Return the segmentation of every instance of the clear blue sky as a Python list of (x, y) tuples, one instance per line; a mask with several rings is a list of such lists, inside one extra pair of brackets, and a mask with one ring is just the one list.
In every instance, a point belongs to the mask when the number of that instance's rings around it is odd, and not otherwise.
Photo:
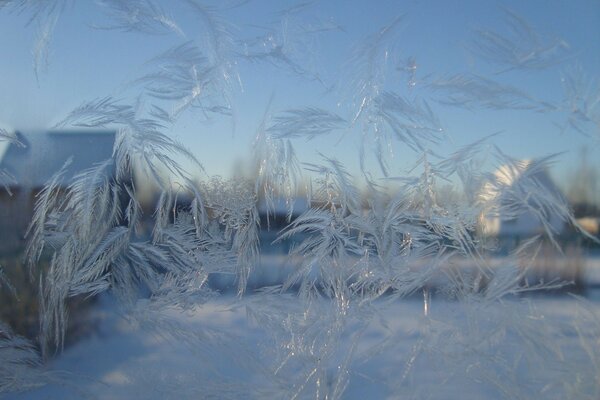
[[(217, 118), (207, 122), (192, 110), (185, 113), (170, 132), (198, 156), (210, 174), (230, 175), (237, 159), (249, 160), (255, 131), (272, 96), (272, 112), (307, 106), (322, 107), (346, 117), (353, 115), (348, 92), (349, 71), (353, 69), (351, 55), (359, 43), (399, 16), (404, 16), (388, 43), (390, 72), (384, 86), (405, 96), (429, 99), (449, 139), (432, 149), (444, 155), (487, 134), (503, 131), (492, 141), (516, 158), (528, 158), (566, 151), (551, 173), (563, 184), (577, 166), (581, 147), (586, 146), (591, 162), (600, 170), (600, 126), (587, 137), (571, 129), (560, 130), (566, 123), (565, 112), (536, 113), (529, 111), (475, 109), (468, 111), (439, 105), (419, 85), (432, 79), (458, 73), (473, 73), (518, 87), (533, 97), (560, 105), (563, 98), (561, 77), (565, 70), (577, 66), (598, 84), (600, 67), (600, 1), (347, 1), (293, 2), (256, 0), (219, 12), (238, 41), (235, 47), (241, 48), (255, 37), (271, 32), (275, 40), (282, 43), (291, 60), (305, 72), (303, 77), (289, 68), (238, 59), (234, 69), (240, 74), (241, 86), (234, 85), (232, 91), (235, 119)], [(39, 74), (39, 85), (34, 74), (32, 52), (39, 20), (27, 25), (29, 15), (0, 10), (0, 124), (13, 129), (49, 128), (82, 102), (109, 95), (128, 100), (142, 89), (130, 83), (151, 69), (145, 62), (170, 47), (191, 39), (202, 45), (206, 33), (202, 23), (185, 2), (167, 1), (161, 3), (183, 30), (185, 37), (175, 34), (155, 35), (93, 28), (115, 24), (94, 1), (80, 1), (67, 6), (57, 23), (49, 48), (48, 67)], [(570, 57), (560, 64), (541, 70), (514, 70), (498, 73), (502, 68), (478, 57), (468, 50), (477, 28), (505, 33), (504, 6), (520, 15), (547, 41), (562, 39), (569, 45)], [(336, 133), (310, 141), (294, 139), (300, 161), (318, 162), (318, 152), (337, 157), (354, 173), (358, 173), (358, 150), (361, 134), (356, 126), (345, 134)], [(397, 142), (393, 148), (392, 175), (403, 174), (419, 155)], [(412, 56), (415, 60), (417, 85), (414, 90), (407, 89), (407, 75), (394, 69)], [(310, 3), (298, 13), (283, 15), (280, 10), (300, 3)], [(324, 27), (333, 29), (318, 34), (300, 32)], [(373, 157), (368, 157), (369, 169), (377, 170)], [(317, 71), (322, 83), (311, 79)]]

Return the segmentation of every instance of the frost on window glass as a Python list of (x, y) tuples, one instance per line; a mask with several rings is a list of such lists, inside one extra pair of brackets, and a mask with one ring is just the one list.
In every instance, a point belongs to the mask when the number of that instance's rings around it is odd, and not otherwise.
[(98, 0), (90, 3), (67, 0), (0, 0), (0, 29), (4, 36), (0, 104), (0, 393), (11, 398), (460, 398), (600, 398), (600, 235), (599, 167), (600, 112), (598, 4), (582, 1), (573, 4), (505, 1), (498, 6), (469, 1), (458, 11), (453, 4), (341, 1)]

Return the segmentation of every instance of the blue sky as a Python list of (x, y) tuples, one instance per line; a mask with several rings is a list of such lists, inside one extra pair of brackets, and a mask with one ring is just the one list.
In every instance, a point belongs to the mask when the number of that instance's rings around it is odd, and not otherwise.
[[(383, 86), (404, 96), (428, 99), (449, 138), (432, 150), (445, 154), (486, 135), (501, 132), (492, 142), (516, 158), (529, 158), (565, 151), (551, 173), (560, 181), (565, 183), (577, 165), (582, 147), (586, 147), (591, 161), (600, 169), (599, 126), (587, 136), (566, 127), (566, 113), (475, 109), (470, 111), (439, 105), (423, 87), (428, 80), (458, 73), (478, 74), (519, 88), (534, 98), (560, 104), (563, 98), (561, 78), (564, 71), (578, 67), (598, 82), (600, 67), (600, 4), (596, 1), (376, 1), (322, 1), (309, 4), (301, 12), (284, 17), (280, 10), (301, 2), (257, 1), (219, 11), (241, 47), (257, 36), (271, 32), (276, 40), (284, 42), (288, 56), (305, 71), (304, 77), (287, 68), (237, 59), (234, 68), (241, 80), (241, 86), (233, 85), (231, 90), (235, 119), (218, 117), (206, 122), (194, 108), (183, 114), (170, 133), (196, 154), (210, 174), (230, 175), (237, 160), (249, 160), (255, 131), (272, 97), (271, 112), (306, 106), (322, 107), (349, 118), (353, 109), (348, 88), (353, 52), (357, 45), (397, 17), (403, 16), (387, 45), (389, 69)], [(179, 23), (186, 37), (175, 34), (155, 35), (94, 28), (112, 23), (102, 8), (91, 1), (68, 5), (58, 21), (49, 48), (49, 63), (36, 82), (32, 54), (38, 21), (27, 25), (28, 15), (0, 10), (0, 81), (0, 124), (13, 129), (49, 128), (82, 102), (109, 95), (128, 101), (141, 91), (141, 86), (130, 84), (151, 68), (146, 61), (172, 46), (191, 39), (201, 44), (206, 33), (199, 19), (184, 2), (162, 2), (163, 7)], [(468, 50), (476, 29), (504, 32), (506, 20), (505, 7), (523, 17), (546, 41), (561, 39), (568, 43), (570, 56), (562, 63), (542, 70), (514, 70), (498, 73), (502, 68), (478, 57)], [(344, 133), (338, 132), (310, 141), (298, 138), (293, 141), (301, 162), (317, 162), (319, 152), (339, 158), (351, 172), (358, 174), (358, 151), (361, 141), (361, 126), (355, 126)], [(408, 171), (419, 155), (400, 143), (394, 143), (390, 175), (400, 175)], [(416, 87), (410, 90), (406, 84), (408, 76), (397, 69), (411, 56), (416, 60)], [(324, 26), (335, 28), (320, 34), (301, 34), (297, 32)], [(368, 168), (378, 170), (373, 157), (368, 156)], [(323, 83), (312, 79), (317, 72)]]

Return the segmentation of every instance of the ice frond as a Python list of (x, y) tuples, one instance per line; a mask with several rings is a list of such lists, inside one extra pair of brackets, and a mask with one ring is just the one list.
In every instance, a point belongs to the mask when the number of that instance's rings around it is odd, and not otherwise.
[(175, 155), (188, 159), (199, 172), (203, 172), (204, 168), (192, 152), (180, 143), (163, 133), (157, 130), (153, 130), (129, 131), (125, 130), (120, 132), (123, 136), (129, 136), (115, 150), (117, 162), (119, 166), (123, 165), (129, 157), (138, 162), (144, 172), (149, 173), (151, 178), (163, 188), (167, 188), (167, 179), (163, 177), (164, 171), (168, 171), (175, 176), (184, 181), (188, 180), (190, 175), (175, 159)]
[[(352, 256), (360, 256), (363, 252), (362, 248), (358, 245), (347, 221), (336, 212), (328, 209), (310, 209), (298, 217), (281, 232), (277, 241), (293, 238), (296, 234), (304, 240), (290, 251), (292, 255), (301, 255), (304, 259), (302, 266), (290, 276), (283, 286), (283, 291), (300, 283), (300, 294), (309, 297), (319, 288), (331, 293), (327, 293), (333, 298), (339, 299), (347, 289), (347, 282), (351, 275), (351, 267), (345, 264), (350, 263)], [(317, 278), (314, 276), (313, 268), (318, 270)]]
[(183, 180), (189, 179), (189, 175), (172, 156), (176, 154), (187, 159), (200, 171), (204, 170), (202, 165), (191, 151), (171, 137), (162, 132), (164, 121), (139, 116), (142, 112), (137, 105), (122, 104), (117, 100), (110, 97), (106, 97), (85, 103), (75, 109), (61, 122), (56, 126), (65, 126), (70, 125), (84, 127), (117, 127), (118, 129), (113, 151), (113, 156), (115, 160), (118, 180), (122, 180), (132, 175), (132, 163), (141, 166), (141, 171), (147, 174), (163, 188), (167, 187), (167, 182), (163, 172), (167, 171)]
[(34, 23), (38, 24), (35, 40), (32, 51), (34, 73), (39, 85), (39, 75), (48, 67), (49, 51), (50, 45), (55, 28), (60, 16), (68, 4), (72, 4), (72, 0), (49, 0), (45, 1), (27, 0), (4, 0), (0, 5), (0, 9), (5, 7), (14, 12), (29, 14), (28, 24)]
[(104, 97), (84, 103), (71, 111), (67, 117), (53, 127), (60, 128), (70, 124), (81, 127), (94, 128), (107, 127), (113, 124), (127, 124), (132, 123), (135, 119), (136, 112), (132, 106), (119, 104), (118, 100), (111, 97)]
[[(230, 62), (231, 51), (234, 41), (232, 32), (233, 28), (219, 13), (219, 9), (197, 0), (185, 0), (191, 9), (202, 19), (207, 36), (207, 48), (210, 52), (214, 64), (223, 67), (229, 67), (228, 63)], [(221, 77), (229, 80), (230, 76), (226, 74)], [(224, 69), (222, 72), (226, 72)]]
[(9, 133), (6, 129), (0, 128), (0, 141), (8, 141), (8, 142), (16, 145), (19, 147), (25, 147), (25, 146), (18, 138), (14, 133), (10, 132)]
[(178, 274), (168, 273), (161, 279), (159, 285), (151, 296), (150, 301), (152, 307), (158, 311), (171, 307), (175, 307), (184, 311), (193, 309), (205, 303), (217, 294), (207, 287), (208, 274), (200, 270), (193, 270), (188, 272)]
[(320, 297), (299, 300), (290, 295), (265, 291), (245, 301), (248, 317), (254, 325), (264, 327), (268, 335), (269, 343), (276, 343), (276, 346), (269, 345), (265, 350), (270, 358), (275, 360), (270, 368), (277, 395), (288, 398), (304, 398), (316, 394), (325, 398), (337, 399), (342, 398), (350, 378), (358, 341), (370, 319), (368, 312), (362, 308), (353, 308), (347, 303), (330, 302)]
[(582, 134), (591, 136), (596, 138), (600, 137), (600, 83), (595, 79), (590, 78), (579, 66), (564, 73), (561, 79), (565, 97), (562, 107), (567, 114), (567, 126)]
[(87, 255), (85, 262), (81, 267), (81, 274), (78, 279), (74, 279), (73, 284), (77, 284), (80, 281), (94, 280), (101, 276), (108, 268), (114, 260), (129, 244), (130, 232), (127, 227), (117, 226), (108, 231), (101, 240), (95, 247), (92, 253)]
[(315, 181), (316, 186), (313, 190), (312, 195), (316, 201), (321, 203), (324, 208), (339, 209), (340, 214), (343, 215), (347, 212), (359, 213), (360, 207), (360, 199), (359, 192), (352, 181), (352, 177), (347, 171), (341, 162), (333, 158), (329, 158), (322, 155), (325, 164), (317, 165), (318, 164), (305, 163), (305, 169), (319, 174)]
[[(214, 71), (212, 75), (211, 87), (214, 87), (215, 92), (210, 95), (221, 95), (226, 108), (231, 108), (231, 100), (229, 97), (231, 89), (241, 81), (236, 69), (234, 46), (235, 42), (233, 33), (234, 27), (221, 16), (219, 12), (219, 8), (208, 5), (198, 0), (185, 0), (195, 14), (199, 16), (205, 31), (203, 47), (204, 53), (208, 55), (209, 63)], [(223, 7), (228, 7), (224, 3)]]
[[(53, 240), (54, 246), (49, 270), (45, 273), (41, 282), (42, 309), (41, 324), (41, 342), (43, 353), (47, 353), (47, 344), (52, 340), (59, 349), (63, 343), (67, 320), (66, 300), (70, 297), (81, 294), (92, 295), (109, 288), (107, 277), (110, 272), (109, 267), (119, 256), (127, 246), (130, 235), (128, 228), (116, 226), (120, 216), (118, 190), (95, 176), (102, 167), (82, 173), (66, 193), (61, 193), (62, 202), (54, 205), (52, 210), (56, 218), (56, 223), (44, 225), (42, 220), (36, 228), (49, 241)], [(28, 255), (38, 250), (34, 236), (29, 239)], [(89, 212), (88, 225), (78, 225), (78, 220), (84, 217)], [(47, 204), (41, 199), (36, 206), (40, 207)], [(97, 178), (100, 183), (93, 183)], [(86, 206), (95, 212), (90, 212)]]
[(417, 70), (418, 66), (415, 57), (409, 57), (402, 63), (396, 69), (403, 73), (407, 76), (407, 86), (409, 90), (413, 89), (417, 84)]
[(273, 124), (268, 128), (267, 132), (276, 139), (301, 137), (305, 137), (309, 140), (319, 136), (325, 135), (333, 131), (347, 127), (346, 121), (337, 115), (328, 111), (316, 108), (308, 107), (308, 108), (288, 110), (273, 119)]
[(228, 237), (241, 227), (245, 226), (249, 220), (249, 210), (253, 209), (255, 205), (255, 195), (252, 186), (247, 182), (236, 180), (226, 181), (217, 176), (211, 179), (208, 183), (201, 184), (206, 197), (206, 206), (210, 211), (213, 217), (226, 227), (225, 235)]
[[(73, 177), (73, 182), (67, 187), (68, 197), (68, 204), (66, 209), (74, 213), (73, 217), (79, 220), (82, 223), (78, 227), (84, 232), (89, 233), (96, 228), (97, 216), (104, 217), (109, 214), (118, 197), (118, 192), (112, 192), (118, 188), (113, 189), (111, 180), (114, 170), (114, 163), (112, 159), (109, 159), (96, 166), (82, 172)], [(113, 218), (119, 218), (118, 212), (115, 208)]]
[(316, 4), (318, 0), (311, 0), (309, 1), (304, 1), (298, 2), (292, 5), (277, 11), (277, 13), (283, 16), (289, 16), (295, 14), (304, 12), (312, 6)]
[(0, 395), (13, 392), (21, 392), (33, 389), (45, 385), (50, 379), (50, 375), (42, 369), (42, 360), (33, 343), (24, 338), (13, 333), (10, 327), (0, 321)]
[(267, 51), (261, 52), (247, 52), (242, 55), (247, 61), (256, 62), (265, 61), (277, 67), (287, 68), (299, 76), (310, 76), (308, 72), (288, 56), (285, 51), (283, 45), (276, 43), (273, 39), (269, 38), (264, 41), (268, 44)]
[(13, 194), (10, 188), (11, 184), (17, 183), (13, 175), (7, 171), (3, 169), (0, 169), (0, 183), (3, 187), (6, 192), (11, 196)]
[[(166, 100), (175, 102), (169, 115), (169, 120), (175, 119), (185, 110), (189, 108), (198, 108), (206, 113), (215, 110), (215, 106), (224, 102), (221, 91), (222, 87), (218, 85), (219, 79), (215, 75), (216, 71), (214, 66), (207, 57), (203, 55), (197, 45), (192, 41), (188, 41), (165, 52), (149, 61), (149, 65), (155, 67), (156, 71), (147, 74), (137, 80), (137, 82), (143, 84), (148, 95), (161, 100)], [(229, 107), (226, 103), (225, 107)]]
[[(98, 192), (91, 207), (101, 214), (94, 217), (94, 232), (78, 226), (72, 216), (85, 201), (75, 184), (67, 196), (67, 202), (61, 212), (67, 215), (65, 224), (58, 226), (68, 234), (64, 243), (55, 252), (43, 285), (42, 345), (45, 350), (47, 340), (54, 340), (55, 345), (62, 346), (67, 318), (66, 300), (70, 297), (81, 295), (91, 296), (111, 289), (126, 307), (132, 307), (140, 296), (140, 288), (146, 288), (160, 303), (182, 306), (183, 288), (169, 283), (189, 281), (191, 276), (203, 277), (201, 282), (206, 282), (207, 274), (203, 268), (211, 269), (210, 262), (223, 262), (215, 256), (202, 255), (202, 242), (198, 240), (191, 214), (181, 211), (169, 215), (176, 201), (173, 197), (163, 196), (159, 210), (166, 210), (157, 219), (153, 242), (140, 241), (135, 234), (138, 209), (133, 196), (126, 213), (128, 226), (118, 226), (118, 206), (103, 211), (100, 204), (106, 202)], [(250, 252), (251, 240), (246, 238), (252, 235), (238, 233), (241, 243), (236, 250), (241, 255)], [(90, 174), (83, 174), (81, 179), (86, 178)], [(190, 298), (189, 305), (194, 301)], [(192, 291), (186, 293), (191, 296)]]
[(369, 114), (369, 110), (377, 96), (381, 93), (381, 89), (384, 85), (386, 74), (386, 65), (389, 59), (392, 47), (394, 36), (404, 20), (404, 16), (398, 16), (391, 23), (381, 28), (375, 33), (364, 39), (357, 47), (354, 52), (353, 56), (348, 63), (351, 66), (352, 74), (348, 82), (352, 94), (353, 108), (356, 109), (352, 122), (356, 122), (364, 113)]
[(531, 218), (542, 226), (541, 231), (557, 248), (560, 248), (554, 239), (563, 224), (572, 220), (571, 212), (565, 198), (550, 181), (546, 172), (549, 165), (555, 160), (556, 154), (535, 160), (514, 160), (497, 150), (497, 156), (502, 165), (494, 174), (489, 176), (480, 193), (479, 199), (483, 212), (483, 218), (498, 218), (502, 221), (514, 221), (520, 218)]
[(385, 123), (394, 136), (415, 151), (423, 151), (428, 148), (427, 143), (436, 143), (440, 141), (443, 130), (440, 122), (434, 112), (425, 101), (411, 101), (399, 95), (392, 92), (383, 92), (374, 99), (374, 112), (378, 119)]
[(32, 53), (33, 53), (33, 64), (35, 76), (39, 84), (39, 77), (41, 73), (45, 71), (49, 63), (49, 57), (50, 45), (55, 28), (59, 18), (59, 13), (52, 13), (46, 17), (39, 25)]
[(171, 124), (175, 122), (174, 118), (164, 109), (156, 105), (152, 105), (152, 107), (150, 111), (149, 112), (150, 116), (159, 121), (162, 121), (162, 123), (167, 124)]
[(480, 155), (485, 150), (484, 147), (491, 147), (490, 139), (499, 135), (500, 131), (495, 133), (491, 134), (484, 137), (464, 146), (458, 150), (446, 157), (434, 166), (434, 169), (440, 172), (444, 177), (448, 177), (456, 173), (460, 173), (473, 160)]
[(5, 7), (12, 11), (19, 13), (26, 13), (30, 15), (28, 23), (32, 23), (34, 20), (43, 18), (48, 15), (61, 12), (72, 0), (48, 0), (44, 1), (32, 0), (3, 0), (0, 4), (0, 8)]
[(233, 249), (238, 255), (237, 259), (238, 295), (243, 295), (246, 289), (248, 278), (252, 269), (253, 269), (259, 258), (259, 226), (260, 222), (258, 212), (255, 206), (247, 210), (248, 216), (246, 223), (240, 228), (235, 236), (233, 243)]
[(512, 86), (503, 84), (484, 77), (472, 74), (466, 75), (453, 75), (430, 82), (427, 86), (436, 92), (443, 92), (445, 96), (437, 100), (441, 104), (468, 109), (479, 108), (484, 108), (500, 110), (529, 110), (546, 111), (550, 105), (543, 104), (517, 88)]
[(310, 32), (303, 28), (305, 26), (292, 19), (290, 14), (283, 15), (278, 28), (264, 27), (259, 27), (267, 32), (249, 40), (242, 41), (243, 50), (237, 55), (243, 59), (255, 63), (266, 63), (305, 79), (323, 84), (322, 80), (318, 73), (312, 71), (308, 65), (314, 52), (312, 40), (312, 36), (319, 32)]
[(33, 217), (26, 233), (28, 240), (25, 252), (26, 257), (30, 270), (39, 259), (45, 246), (46, 237), (45, 230), (48, 217), (51, 211), (60, 206), (62, 202), (60, 195), (60, 185), (73, 159), (68, 159), (59, 171), (54, 174), (37, 196)]
[(485, 60), (503, 67), (505, 71), (516, 69), (536, 70), (546, 68), (562, 62), (569, 56), (570, 46), (562, 39), (549, 39), (542, 36), (531, 27), (527, 21), (512, 11), (504, 9), (506, 29), (504, 33), (488, 30), (477, 30), (470, 48), (473, 53)]
[(255, 187), (256, 194), (262, 196), (266, 207), (268, 228), (270, 223), (270, 219), (275, 210), (275, 203), (278, 198), (284, 197), (289, 221), (293, 213), (301, 177), (301, 169), (292, 144), (290, 140), (277, 139), (271, 136), (267, 131), (268, 111), (264, 116), (257, 133), (254, 145), (254, 155), (257, 172)]
[(170, 16), (157, 4), (150, 0), (136, 0), (132, 1), (112, 0), (101, 0), (97, 3), (105, 8), (107, 14), (114, 22), (106, 26), (101, 26), (97, 28), (125, 31), (128, 32), (133, 31), (148, 34), (161, 34), (173, 32), (181, 36), (185, 35), (174, 19)]
[(192, 218), (196, 233), (197, 239), (201, 240), (208, 223), (208, 217), (205, 205), (204, 194), (201, 193), (201, 187), (197, 183), (190, 180), (185, 180), (185, 189), (191, 194), (192, 198), (189, 209)]
[(223, 229), (222, 235), (225, 241), (231, 243), (231, 249), (237, 257), (236, 270), (238, 281), (238, 291), (240, 295), (244, 293), (250, 271), (258, 261), (259, 227), (259, 218), (256, 206), (256, 194), (251, 183), (238, 180), (224, 181), (219, 177), (213, 177), (209, 182), (201, 185), (202, 189), (205, 194), (205, 206), (208, 213)]

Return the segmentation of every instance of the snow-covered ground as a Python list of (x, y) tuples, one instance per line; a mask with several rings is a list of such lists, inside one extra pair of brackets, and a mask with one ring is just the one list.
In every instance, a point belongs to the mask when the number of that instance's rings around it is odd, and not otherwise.
[[(600, 294), (591, 291), (583, 303), (570, 296), (540, 296), (509, 300), (489, 306), (443, 300), (434, 294), (429, 305), (429, 317), (423, 316), (423, 297), (378, 302), (373, 309), (377, 314), (357, 337), (354, 322), (348, 323), (337, 346), (342, 355), (350, 349), (354, 355), (348, 369), (349, 384), (342, 398), (354, 399), (381, 398), (449, 399), (546, 398), (597, 398), (600, 384), (598, 375), (600, 324), (589, 317), (588, 310), (600, 313)], [(95, 312), (102, 319), (95, 334), (68, 348), (50, 364), (51, 369), (68, 372), (68, 382), (76, 382), (76, 386), (48, 385), (35, 391), (7, 396), (12, 399), (68, 399), (91, 398), (107, 399), (274, 398), (315, 398), (315, 383), (310, 378), (303, 391), (300, 385), (304, 380), (302, 366), (286, 371), (285, 358), (274, 346), (272, 327), (255, 323), (250, 317), (263, 298), (249, 294), (241, 307), (237, 298), (221, 296), (192, 311), (182, 313), (172, 310), (146, 324), (128, 322), (119, 316), (112, 300), (104, 296)], [(335, 381), (336, 356), (330, 357), (329, 384)], [(297, 302), (292, 295), (282, 298), (282, 302)], [(352, 338), (358, 338), (355, 350), (350, 343)], [(323, 330), (315, 338), (327, 335)], [(321, 300), (324, 311), (328, 302)]]

